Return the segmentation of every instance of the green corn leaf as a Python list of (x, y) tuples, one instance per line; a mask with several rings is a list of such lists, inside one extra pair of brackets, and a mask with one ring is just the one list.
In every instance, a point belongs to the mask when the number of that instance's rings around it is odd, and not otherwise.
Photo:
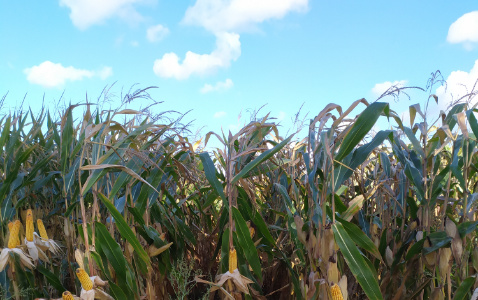
[(459, 300), (470, 299), (470, 298), (469, 294), (475, 282), (475, 278), (473, 277), (468, 277), (468, 278), (464, 280), (455, 292), (455, 294), (453, 300)]
[(148, 254), (142, 246), (134, 233), (126, 222), (123, 217), (114, 206), (108, 198), (101, 193), (98, 193), (98, 199), (100, 199), (102, 203), (106, 206), (108, 210), (114, 218), (115, 224), (119, 231), (122, 237), (126, 239), (132, 246), (133, 248), (148, 267), (150, 267), (151, 263)]
[(372, 254), (376, 259), (382, 260), (382, 257), (378, 249), (375, 245), (365, 233), (356, 225), (339, 218), (337, 218), (341, 224), (355, 243), (360, 247)]
[(282, 149), (283, 147), (289, 143), (293, 136), (294, 135), (291, 135), (283, 141), (272, 148), (264, 152), (257, 157), (246, 165), (237, 175), (235, 175), (231, 182), (231, 184), (233, 184), (250, 172), (254, 172), (255, 168), (256, 168), (263, 162), (270, 158), (276, 153)]
[(39, 272), (44, 275), (47, 280), (57, 291), (57, 292), (61, 294), (62, 293), (66, 290), (62, 284), (59, 278), (53, 273), (41, 265), (38, 265), (36, 268), (38, 272)]
[(226, 197), (224, 193), (223, 187), (219, 181), (216, 176), (216, 170), (214, 164), (209, 155), (207, 152), (204, 152), (199, 154), (199, 156), (203, 164), (205, 175), (207, 179), (211, 185), (221, 198), (225, 204), (226, 203), (228, 202)]
[(348, 155), (368, 133), (372, 128), (375, 123), (379, 117), (384, 111), (388, 107), (388, 103), (375, 102), (369, 105), (359, 116), (350, 130), (346, 135), (341, 143), (340, 148), (335, 158), (338, 161), (340, 161)]
[(125, 270), (126, 268), (126, 262), (124, 257), (123, 252), (118, 244), (110, 234), (106, 226), (101, 223), (96, 222), (95, 226), (96, 236), (96, 243), (101, 244), (101, 247), (109, 262), (115, 271), (116, 275), (120, 278), (121, 281), (125, 282), (126, 276)]
[(233, 207), (233, 215), (236, 227), (236, 232), (238, 239), (240, 245), (246, 257), (248, 262), (251, 266), (254, 273), (259, 279), (261, 282), (262, 278), (262, 273), (261, 266), (258, 254), (255, 246), (250, 236), (250, 232), (249, 231), (246, 223), (241, 214), (237, 208)]
[(378, 299), (383, 299), (377, 279), (374, 275), (374, 273), (363, 257), (360, 253), (351, 237), (349, 235), (342, 224), (337, 221), (332, 227), (333, 229), (335, 240), (339, 247), (350, 269), (369, 299), (373, 300)]

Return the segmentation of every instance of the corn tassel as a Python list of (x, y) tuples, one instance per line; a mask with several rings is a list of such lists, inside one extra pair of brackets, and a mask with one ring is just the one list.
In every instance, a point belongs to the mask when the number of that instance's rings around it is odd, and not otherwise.
[(12, 227), (11, 232), (10, 230), (10, 235), (8, 243), (8, 248), (12, 249), (17, 247), (17, 246), (19, 243), (19, 234), (21, 223), (19, 220), (16, 220)]
[(91, 290), (93, 287), (93, 283), (92, 281), (86, 272), (83, 268), (79, 268), (76, 270), (76, 274), (81, 284), (83, 289), (87, 291)]
[(37, 219), (37, 224), (38, 230), (42, 239), (48, 240), (49, 239), (44, 225), (41, 219)]
[(62, 297), (63, 300), (74, 300), (74, 298), (72, 294), (68, 291), (64, 291), (66, 292), (63, 292)]
[(331, 288), (331, 292), (332, 300), (342, 300), (344, 299), (341, 292), (340, 287), (336, 284), (334, 284)]
[(237, 253), (235, 249), (229, 251), (229, 272), (232, 273), (233, 273), (236, 268), (237, 270)]
[(26, 223), (26, 238), (28, 242), (32, 242), (33, 240), (34, 225), (33, 224), (33, 214), (31, 209), (29, 209), (27, 210)]

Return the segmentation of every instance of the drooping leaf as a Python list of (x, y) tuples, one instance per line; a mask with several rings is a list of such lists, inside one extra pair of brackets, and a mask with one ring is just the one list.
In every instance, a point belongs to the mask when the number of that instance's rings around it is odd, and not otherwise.
[(344, 138), (340, 146), (339, 152), (337, 154), (335, 158), (338, 161), (340, 161), (350, 153), (358, 144), (370, 131), (380, 115), (381, 115), (388, 106), (388, 103), (375, 102), (369, 105), (359, 116), (350, 130)]
[(357, 280), (369, 299), (375, 300), (376, 299), (383, 299), (377, 279), (374, 275), (374, 273), (363, 257), (360, 253), (351, 237), (349, 235), (341, 223), (337, 222), (332, 226), (336, 243), (337, 243), (352, 273)]
[(250, 172), (251, 172), (263, 162), (270, 158), (276, 153), (282, 149), (283, 147), (289, 143), (293, 136), (294, 135), (291, 135), (283, 141), (272, 148), (268, 150), (265, 151), (253, 160), (246, 165), (239, 173), (235, 175), (231, 182), (231, 184), (233, 184)]
[(150, 264), (150, 260), (148, 255), (131, 229), (122, 216), (106, 196), (105, 197), (102, 193), (98, 193), (98, 197), (101, 201), (107, 208), (108, 210), (114, 218), (115, 224), (119, 231), (122, 237), (126, 239), (132, 246), (139, 256), (149, 268)]
[(233, 207), (233, 217), (235, 222), (236, 228), (237, 237), (240, 245), (248, 261), (251, 266), (254, 273), (261, 281), (262, 279), (262, 272), (261, 265), (258, 254), (257, 255), (257, 250), (250, 236), (250, 232), (249, 231), (246, 223), (241, 214), (237, 208)]

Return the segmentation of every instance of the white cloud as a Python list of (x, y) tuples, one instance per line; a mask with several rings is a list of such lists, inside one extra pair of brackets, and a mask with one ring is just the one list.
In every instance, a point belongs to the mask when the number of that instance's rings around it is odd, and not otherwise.
[(463, 43), (464, 47), (468, 50), (472, 49), (474, 43), (478, 43), (478, 11), (473, 11), (465, 14), (459, 18), (450, 26), (447, 37), (447, 41), (454, 44), (457, 43)]
[(130, 46), (137, 47), (139, 46), (139, 42), (134, 40), (133, 41), (132, 40), (130, 44), (132, 45)]
[(438, 87), (436, 91), (436, 95), (438, 96), (439, 105), (440, 109), (445, 110), (452, 101), (458, 100), (462, 97), (472, 92), (474, 86), (478, 79), (478, 60), (476, 60), (473, 67), (469, 72), (461, 71), (460, 70), (451, 72), (446, 80), (447, 84), (443, 86)]
[(207, 93), (217, 91), (223, 91), (232, 88), (233, 86), (234, 85), (232, 80), (230, 79), (226, 79), (226, 80), (222, 82), (218, 82), (214, 85), (209, 84), (205, 84), (200, 90), (201, 93)]
[(277, 120), (278, 122), (284, 120), (287, 115), (284, 111), (280, 111), (277, 117)]
[(80, 29), (84, 30), (93, 25), (100, 24), (112, 17), (116, 16), (128, 21), (137, 21), (142, 19), (142, 16), (133, 8), (133, 4), (142, 1), (140, 0), (103, 0), (99, 1), (95, 0), (60, 0), (60, 6), (67, 6), (70, 10), (70, 18), (75, 26)]
[(174, 78), (180, 80), (189, 78), (192, 74), (203, 75), (212, 73), (219, 68), (225, 68), (230, 66), (231, 62), (237, 60), (241, 53), (241, 44), (239, 40), (239, 35), (234, 33), (218, 33), (216, 36), (216, 48), (209, 54), (199, 54), (189, 51), (186, 54), (184, 60), (180, 64), (178, 55), (172, 52), (164, 54), (162, 58), (155, 60), (153, 68), (156, 75), (165, 78)]
[(394, 86), (398, 87), (402, 87), (406, 85), (408, 81), (404, 80), (399, 80), (401, 81), (393, 81), (395, 82), (388, 81), (381, 83), (377, 83), (372, 89), (372, 93), (377, 97), (381, 96), (383, 93), (387, 91), (390, 87)]
[(194, 5), (188, 8), (182, 22), (189, 25), (198, 25), (215, 34), (216, 38), (216, 49), (209, 54), (198, 54), (191, 51), (186, 52), (184, 60), (180, 64), (178, 55), (172, 52), (164, 54), (162, 58), (155, 60), (153, 70), (160, 77), (167, 78), (186, 79), (193, 75), (204, 75), (209, 74), (220, 68), (226, 68), (230, 66), (231, 62), (237, 60), (241, 54), (241, 46), (237, 32), (250, 29), (255, 25), (270, 19), (281, 19), (288, 13), (292, 11), (305, 12), (308, 7), (308, 0), (197, 0)]
[(113, 72), (111, 67), (103, 67), (103, 68), (96, 72), (96, 76), (97, 75), (103, 80), (107, 79), (108, 77), (112, 76)]
[(147, 39), (151, 42), (158, 42), (165, 38), (169, 33), (170, 32), (168, 28), (160, 24), (157, 25), (153, 26), (152, 26), (147, 29)]
[(222, 118), (226, 116), (227, 114), (227, 113), (223, 111), (219, 111), (214, 114), (214, 118)]
[(284, 17), (290, 11), (303, 12), (307, 10), (308, 6), (308, 0), (231, 0), (227, 1), (221, 0), (197, 0), (195, 4), (187, 9), (183, 22), (187, 24), (198, 25), (203, 27), (212, 32), (233, 31), (237, 32), (243, 30), (248, 30), (255, 24), (261, 23), (269, 19), (279, 19)]
[(86, 78), (98, 77), (103, 80), (111, 76), (112, 74), (112, 67), (104, 67), (98, 71), (94, 71), (81, 69), (77, 69), (71, 66), (65, 67), (58, 63), (54, 63), (49, 61), (45, 61), (38, 65), (33, 67), (24, 69), (24, 73), (27, 75), (27, 79), (30, 83), (40, 85), (47, 88), (60, 87), (64, 85), (66, 81), (77, 81)]

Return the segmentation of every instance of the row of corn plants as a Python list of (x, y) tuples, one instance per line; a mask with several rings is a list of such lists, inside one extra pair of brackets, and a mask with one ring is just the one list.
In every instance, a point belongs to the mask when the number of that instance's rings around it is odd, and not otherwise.
[[(116, 110), (105, 110), (102, 105), (86, 103), (68, 106), (63, 112), (52, 114), (48, 111), (7, 113), (0, 120), (0, 246), (0, 298), (5, 299), (409, 299), (476, 299), (478, 295), (477, 201), (478, 195), (478, 156), (476, 152), (478, 124), (472, 93), (452, 104), (448, 110), (430, 118), (429, 104), (440, 100), (430, 92), (434, 87), (430, 84), (421, 103), (410, 105), (407, 122), (400, 119), (387, 102), (358, 100), (346, 109), (329, 103), (306, 126), (292, 135), (282, 136), (273, 118), (256, 116), (235, 134), (210, 132), (201, 138), (194, 138), (174, 112), (155, 113), (156, 104), (141, 110), (128, 109), (130, 102), (150, 100), (146, 89), (127, 93)], [(387, 123), (390, 129), (375, 131)]]

